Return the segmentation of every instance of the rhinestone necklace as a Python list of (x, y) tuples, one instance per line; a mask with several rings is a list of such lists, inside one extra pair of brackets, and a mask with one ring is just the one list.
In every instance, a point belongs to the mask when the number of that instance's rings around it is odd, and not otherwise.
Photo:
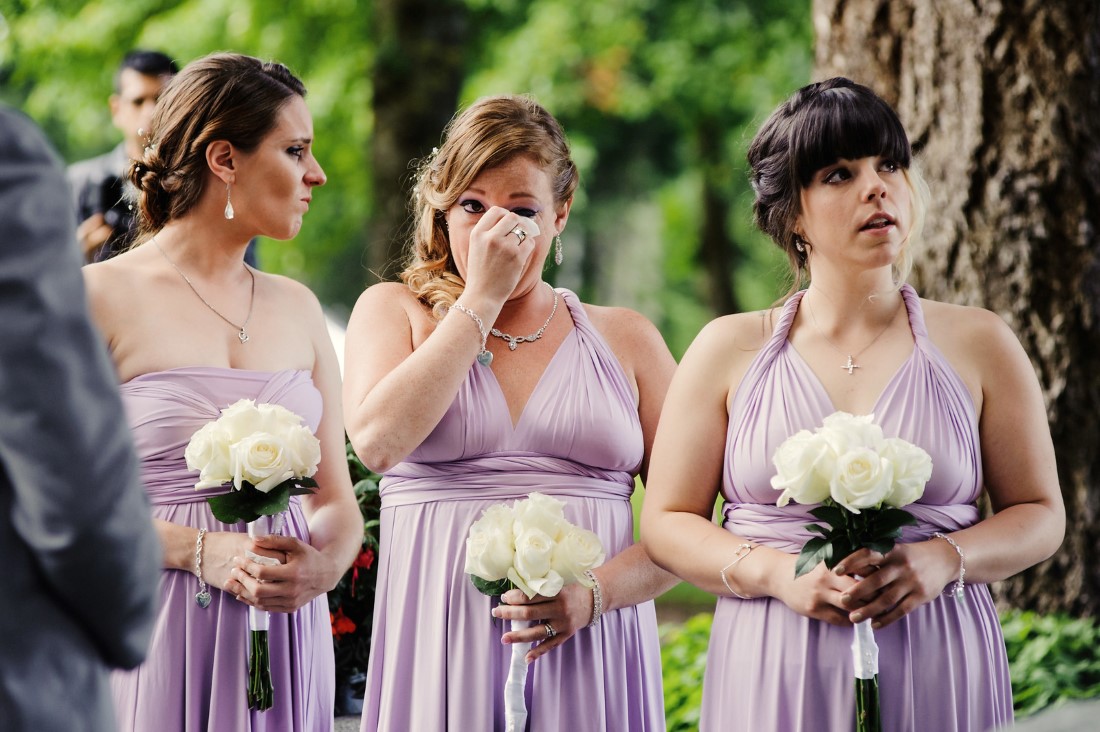
[(169, 257), (153, 236), (151, 240), (163, 257), (181, 277), (203, 304), (220, 318), (238, 331), (237, 336), (241, 344), (247, 343), (251, 339), (245, 330), (251, 318), (254, 303), (255, 285), (255, 275), (248, 266), (244, 265), (251, 278), (251, 291), (249, 308), (244, 322), (238, 325), (224, 316), (200, 294), (191, 281)]
[(553, 307), (549, 316), (540, 328), (535, 332), (529, 335), (523, 336), (515, 336), (505, 333), (494, 327), (490, 330), (490, 334), (508, 342), (509, 350), (515, 351), (519, 343), (528, 342), (534, 342), (540, 339), (554, 317), (559, 303), (559, 295), (548, 282), (547, 284), (554, 296)]
[(839, 368), (846, 369), (849, 375), (853, 375), (856, 369), (862, 368), (854, 360), (872, 346), (891, 326), (896, 316), (897, 310), (895, 310), (889, 321), (867, 345), (853, 353), (837, 346), (827, 335), (817, 322), (816, 317), (809, 302), (805, 302), (814, 325), (828, 345), (843, 356), (846, 356), (847, 362)]

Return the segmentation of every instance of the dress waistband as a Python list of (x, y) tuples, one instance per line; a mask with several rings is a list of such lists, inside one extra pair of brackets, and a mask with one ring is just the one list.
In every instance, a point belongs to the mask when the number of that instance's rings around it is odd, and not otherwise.
[(380, 486), (381, 508), (442, 501), (479, 500), (502, 501), (523, 498), (535, 491), (548, 495), (619, 500), (629, 500), (634, 490), (633, 475), (624, 471), (603, 471), (560, 458), (526, 455), (500, 455), (443, 463), (401, 463), (383, 477)]

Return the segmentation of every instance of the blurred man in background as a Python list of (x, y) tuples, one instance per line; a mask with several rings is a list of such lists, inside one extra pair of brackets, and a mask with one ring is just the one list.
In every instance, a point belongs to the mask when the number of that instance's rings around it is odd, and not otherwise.
[(131, 227), (136, 209), (134, 202), (136, 191), (125, 177), (131, 160), (141, 159), (144, 142), (141, 131), (148, 131), (156, 102), (169, 79), (178, 71), (177, 63), (159, 51), (135, 50), (126, 54), (114, 78), (114, 92), (109, 98), (112, 122), (123, 133), (123, 141), (107, 154), (75, 163), (69, 168), (68, 177), (74, 193), (77, 212), (77, 235), (85, 262), (102, 261), (125, 249), (131, 238)]

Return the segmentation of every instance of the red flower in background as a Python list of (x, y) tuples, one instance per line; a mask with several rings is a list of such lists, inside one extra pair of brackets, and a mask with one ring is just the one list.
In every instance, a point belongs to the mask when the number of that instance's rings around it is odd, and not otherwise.
[(353, 633), (356, 629), (356, 624), (345, 615), (342, 608), (338, 608), (334, 616), (330, 611), (330, 621), (332, 629), (332, 635), (337, 638), (349, 633)]
[(369, 570), (372, 566), (375, 560), (375, 553), (373, 549), (369, 547), (361, 550), (352, 566), (352, 579), (351, 592), (353, 597), (356, 595), (355, 588), (360, 569)]

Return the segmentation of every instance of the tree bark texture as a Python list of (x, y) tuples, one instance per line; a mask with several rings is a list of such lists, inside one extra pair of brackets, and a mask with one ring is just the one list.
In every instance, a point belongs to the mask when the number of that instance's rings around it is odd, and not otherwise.
[(1067, 535), (1062, 548), (1052, 559), (998, 586), (999, 599), (1017, 607), (1091, 615), (1100, 611), (1100, 563), (1093, 561), (1100, 546), (1100, 217), (1100, 4), (1077, 0), (813, 0), (813, 14), (816, 37), (816, 78), (844, 75), (871, 86), (896, 107), (916, 148), (932, 194), (922, 242), (916, 247), (913, 281), (924, 297), (985, 307), (999, 313), (1015, 331), (1032, 361), (1044, 392), (1067, 510)]
[(427, 155), (441, 140), (444, 128), (454, 114), (465, 74), (467, 29), (465, 4), (459, 0), (378, 0), (374, 5), (374, 33), (377, 50), (372, 76), (375, 127), (370, 144), (374, 190), (377, 207), (371, 222), (367, 258), (372, 281), (390, 278), (400, 270), (409, 228), (408, 198), (415, 176), (415, 162)]

